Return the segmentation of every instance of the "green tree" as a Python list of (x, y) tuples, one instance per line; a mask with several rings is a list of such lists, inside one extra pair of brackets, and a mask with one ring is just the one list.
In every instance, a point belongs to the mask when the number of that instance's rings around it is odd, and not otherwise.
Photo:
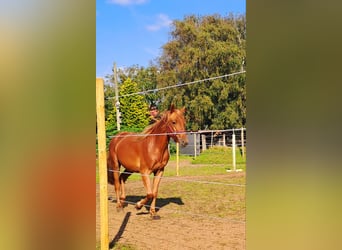
[(129, 78), (136, 83), (139, 90), (140, 91), (149, 91), (145, 93), (145, 98), (148, 104), (156, 104), (160, 102), (161, 96), (157, 91), (150, 91), (148, 90), (153, 90), (157, 88), (157, 80), (158, 70), (157, 66), (155, 66), (151, 65), (145, 68), (137, 65), (133, 65), (124, 69), (119, 70), (119, 77), (121, 82), (123, 82), (128, 78)]
[[(246, 68), (246, 54), (245, 50), (246, 44), (246, 29), (245, 16), (236, 16), (230, 15), (226, 17), (221, 17), (220, 15), (204, 16), (196, 16), (192, 15), (180, 20), (173, 21), (173, 28), (170, 41), (163, 46), (163, 51), (162, 55), (159, 59), (160, 74), (157, 75), (158, 86), (161, 87), (210, 78), (240, 71)], [(207, 128), (216, 129), (222, 129), (230, 127), (239, 127), (245, 125), (246, 117), (246, 88), (245, 74), (235, 76), (222, 78), (189, 85), (184, 87), (175, 88), (165, 91), (162, 101), (162, 107), (167, 108), (172, 102), (179, 106), (185, 106), (188, 108), (187, 117), (189, 128), (194, 130)]]
[(115, 97), (114, 90), (114, 89), (111, 84), (107, 82), (104, 87), (105, 105), (105, 121), (106, 131), (107, 135), (113, 135), (117, 129), (116, 115), (115, 100), (114, 95)]
[(145, 128), (148, 124), (148, 106), (144, 96), (139, 94), (129, 95), (131, 94), (139, 92), (139, 90), (136, 83), (129, 78), (127, 78), (120, 86), (119, 91), (120, 99), (120, 107), (122, 126), (129, 129), (136, 128), (141, 129)]

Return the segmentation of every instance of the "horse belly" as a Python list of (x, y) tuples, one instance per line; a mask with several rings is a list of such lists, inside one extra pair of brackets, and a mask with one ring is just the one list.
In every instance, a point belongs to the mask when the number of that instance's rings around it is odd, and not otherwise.
[(135, 172), (139, 172), (140, 168), (140, 163), (139, 150), (134, 147), (130, 146), (127, 142), (126, 144), (120, 143), (120, 147), (117, 148), (117, 154), (118, 160), (122, 166), (123, 165), (128, 171)]

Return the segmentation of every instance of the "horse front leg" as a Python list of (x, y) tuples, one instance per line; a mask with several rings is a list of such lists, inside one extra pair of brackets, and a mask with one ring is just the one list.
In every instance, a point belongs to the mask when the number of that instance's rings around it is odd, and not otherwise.
[(153, 198), (151, 203), (150, 212), (152, 219), (158, 219), (161, 217), (157, 215), (156, 214), (156, 210), (155, 210), (157, 195), (158, 197), (158, 190), (161, 179), (162, 175), (163, 177), (164, 168), (163, 168), (154, 173), (153, 186)]
[(137, 209), (141, 209), (153, 196), (151, 188), (151, 184), (150, 182), (149, 175), (146, 173), (141, 173), (142, 177), (143, 184), (147, 193), (146, 197), (142, 199), (138, 202), (136, 203), (135, 208)]

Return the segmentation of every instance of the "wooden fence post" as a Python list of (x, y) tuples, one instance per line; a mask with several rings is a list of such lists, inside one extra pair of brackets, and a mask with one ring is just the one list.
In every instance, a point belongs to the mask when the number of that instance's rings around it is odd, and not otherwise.
[(108, 236), (109, 238), (108, 229), (108, 209), (107, 176), (106, 148), (105, 122), (104, 105), (104, 80), (100, 78), (96, 78), (96, 102), (97, 124), (98, 148), (99, 170), (100, 199), (100, 219), (101, 227), (100, 225), (101, 233), (101, 250), (105, 250), (109, 249), (109, 243)]

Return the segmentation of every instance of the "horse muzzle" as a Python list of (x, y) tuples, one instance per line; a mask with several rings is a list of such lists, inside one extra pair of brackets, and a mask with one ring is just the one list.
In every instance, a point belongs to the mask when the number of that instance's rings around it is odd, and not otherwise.
[(181, 146), (184, 147), (188, 145), (188, 139), (186, 138), (179, 138), (178, 140)]

